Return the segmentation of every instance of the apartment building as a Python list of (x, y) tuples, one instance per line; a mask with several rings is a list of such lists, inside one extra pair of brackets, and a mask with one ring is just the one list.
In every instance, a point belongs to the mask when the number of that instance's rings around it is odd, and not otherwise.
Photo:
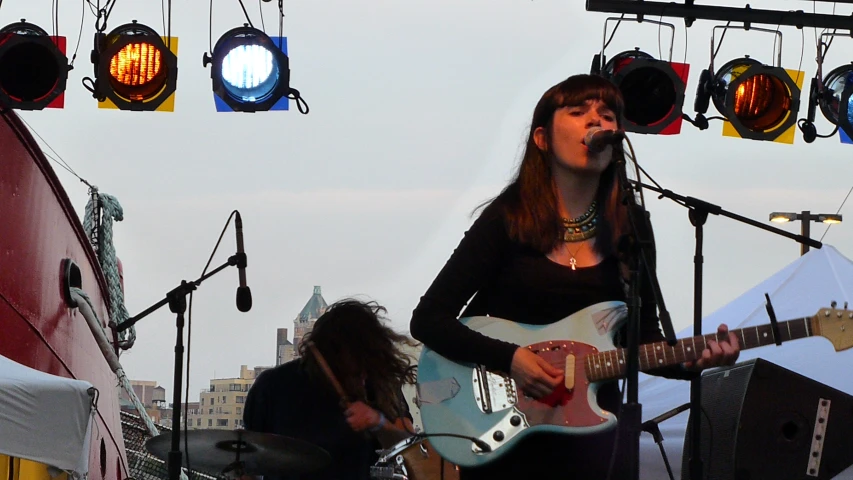
[(249, 389), (259, 374), (272, 367), (257, 367), (250, 369), (245, 365), (241, 365), (239, 377), (211, 379), (209, 389), (203, 390), (200, 394), (198, 409), (188, 414), (189, 428), (196, 429), (221, 429), (230, 430), (243, 428), (243, 410)]

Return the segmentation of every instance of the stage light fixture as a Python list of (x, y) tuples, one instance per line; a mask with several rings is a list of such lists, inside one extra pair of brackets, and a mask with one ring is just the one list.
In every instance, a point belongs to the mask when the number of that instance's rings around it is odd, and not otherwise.
[[(840, 32), (826, 32), (821, 34), (820, 40), (817, 44), (817, 53), (816, 57), (817, 67), (815, 75), (811, 80), (808, 101), (807, 117), (800, 119), (797, 124), (802, 132), (804, 141), (811, 143), (817, 138), (831, 138), (837, 131), (842, 144), (853, 144), (853, 108), (851, 96), (853, 92), (853, 63), (835, 68), (824, 77), (824, 60), (835, 36), (846, 36)], [(832, 133), (823, 135), (818, 134), (815, 122), (818, 105), (826, 119), (836, 126)]]
[(96, 33), (96, 48), (92, 55), (92, 60), (95, 66), (94, 96), (102, 103), (113, 103), (101, 106), (109, 109), (112, 105), (121, 110), (144, 111), (164, 111), (173, 109), (174, 95), (176, 89), (177, 73), (176, 38), (172, 37), (167, 45), (166, 41), (152, 29), (135, 21), (118, 27), (108, 34)]
[(612, 81), (620, 90), (625, 101), (624, 126), (625, 131), (647, 134), (680, 134), (682, 119), (682, 109), (684, 101), (686, 80), (689, 72), (689, 65), (658, 60), (647, 53), (637, 50), (623, 52), (611, 58), (603, 68), (601, 74)]
[(0, 104), (9, 108), (25, 110), (40, 110), (46, 108), (62, 108), (64, 104), (64, 92), (66, 88), (68, 73), (71, 68), (65, 53), (65, 37), (51, 36), (40, 27), (23, 20), (0, 29)]
[[(800, 96), (804, 72), (781, 68), (782, 34), (778, 29), (766, 29), (747, 24), (736, 26), (726, 25), (712, 28), (711, 43), (711, 58), (709, 67), (701, 72), (694, 105), (697, 114), (692, 123), (701, 129), (707, 128), (709, 119), (704, 116), (712, 100), (723, 121), (723, 135), (728, 136), (783, 143), (793, 143), (797, 113), (800, 106)], [(774, 49), (777, 53), (774, 65), (767, 65), (747, 56), (731, 60), (715, 71), (714, 62), (727, 29), (740, 29), (774, 34)], [(714, 39), (718, 28), (723, 31), (719, 46)]]
[(796, 115), (800, 102), (800, 88), (788, 71), (778, 66), (768, 66), (748, 57), (743, 57), (731, 61), (725, 64), (715, 73), (705, 69), (700, 77), (700, 85), (697, 92), (696, 109), (700, 114), (706, 112), (709, 98), (713, 101), (715, 107), (733, 127), (739, 137), (757, 140), (775, 141), (782, 135), (790, 131), (796, 122)]
[(853, 138), (853, 64), (839, 67), (829, 72), (823, 80), (824, 91), (823, 95), (818, 95), (818, 104), (824, 116), (831, 122), (839, 127), (849, 139)]
[(591, 73), (607, 78), (618, 87), (624, 99), (625, 107), (623, 127), (626, 131), (647, 134), (680, 134), (682, 119), (682, 111), (689, 68), (687, 64), (672, 62), (672, 49), (675, 29), (673, 24), (648, 19), (644, 22), (668, 27), (672, 34), (668, 61), (657, 59), (637, 48), (632, 51), (625, 51), (614, 56), (606, 62), (605, 50), (609, 42), (607, 38), (607, 24), (611, 21), (616, 21), (611, 38), (622, 21), (640, 20), (620, 17), (612, 17), (605, 20), (604, 37), (601, 52), (594, 57)]
[(210, 57), (206, 52), (203, 57), (203, 66), (211, 65), (211, 75), (214, 94), (233, 111), (250, 112), (288, 109), (287, 100), (293, 93), (297, 99), (299, 93), (290, 87), (290, 77), (289, 60), (285, 52), (284, 38), (278, 38), (276, 42), (262, 31), (252, 27), (246, 25), (230, 30), (220, 37), (215, 46)]

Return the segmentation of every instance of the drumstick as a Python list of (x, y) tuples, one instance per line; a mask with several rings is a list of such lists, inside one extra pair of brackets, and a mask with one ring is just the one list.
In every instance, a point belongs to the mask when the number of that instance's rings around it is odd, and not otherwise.
[(309, 341), (308, 340), (307, 345), (312, 354), (315, 358), (328, 379), (332, 384), (334, 388), (340, 397), (342, 403), (346, 406), (350, 403), (347, 394), (329, 366), (322, 354), (313, 342)]
[[(307, 345), (312, 354), (316, 359), (319, 364), (341, 399), (342, 406), (346, 409), (349, 405), (348, 397), (345, 391), (328, 364), (322, 354), (313, 342), (309, 341), (308, 340)], [(366, 437), (370, 437), (372, 434), (367, 431), (362, 432)]]

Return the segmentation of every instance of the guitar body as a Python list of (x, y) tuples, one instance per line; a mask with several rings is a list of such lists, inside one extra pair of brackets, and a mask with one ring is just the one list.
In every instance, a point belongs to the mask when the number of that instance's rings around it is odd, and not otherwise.
[(482, 439), (492, 450), (485, 453), (470, 440), (443, 436), (430, 436), (430, 443), (440, 455), (452, 463), (464, 467), (474, 467), (484, 465), (502, 456), (523, 438), (535, 432), (555, 432), (570, 435), (588, 434), (613, 428), (617, 422), (614, 415), (599, 408), (596, 399), (598, 385), (587, 380), (583, 363), (587, 355), (613, 349), (613, 336), (627, 317), (625, 303), (613, 301), (596, 304), (555, 323), (547, 325), (532, 325), (483, 316), (460, 319), (466, 326), (487, 336), (525, 346), (566, 372), (567, 381), (547, 397), (536, 400), (525, 396), (506, 374), (487, 371), (481, 366), (454, 362), (425, 347), (420, 357), (418, 369), (418, 400), (425, 434), (451, 433)]

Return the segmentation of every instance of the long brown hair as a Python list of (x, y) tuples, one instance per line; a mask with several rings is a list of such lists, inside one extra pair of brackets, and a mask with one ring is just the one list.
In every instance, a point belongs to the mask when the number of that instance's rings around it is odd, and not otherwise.
[[(514, 179), (491, 203), (503, 213), (510, 238), (544, 253), (552, 251), (561, 239), (561, 221), (549, 154), (537, 146), (534, 140), (534, 132), (541, 126), (548, 134), (548, 142), (550, 146), (554, 114), (558, 109), (571, 106), (579, 106), (590, 100), (599, 100), (605, 103), (614, 113), (621, 128), (624, 109), (624, 102), (618, 88), (611, 82), (603, 77), (585, 74), (572, 76), (552, 87), (543, 94), (534, 110), (524, 153)], [(621, 197), (617, 177), (618, 160), (625, 158), (621, 147), (613, 148), (613, 160), (600, 177), (596, 200), (599, 206), (603, 221), (599, 223), (595, 249), (603, 255), (616, 253), (619, 240), (630, 228), (626, 210), (620, 205)]]
[[(404, 345), (413, 346), (418, 344), (406, 336), (396, 332), (385, 324), (386, 309), (374, 301), (364, 302), (353, 299), (344, 299), (333, 304), (318, 318), (312, 329), (299, 344), (298, 348), (309, 376), (316, 381), (330, 385), (308, 346), (308, 342), (312, 342), (324, 357), (351, 400), (359, 400), (371, 404), (390, 417), (399, 418), (403, 413), (400, 397), (400, 387), (405, 383), (414, 383), (416, 379), (410, 356), (400, 348)], [(368, 385), (371, 391), (368, 396)]]

